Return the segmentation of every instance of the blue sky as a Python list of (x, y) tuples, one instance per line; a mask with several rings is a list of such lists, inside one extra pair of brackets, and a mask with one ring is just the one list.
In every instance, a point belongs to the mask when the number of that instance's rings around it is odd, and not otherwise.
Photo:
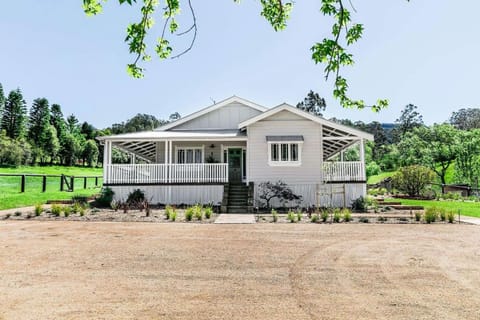
[[(343, 71), (350, 81), (352, 98), (364, 98), (368, 103), (384, 97), (390, 100), (390, 107), (378, 114), (366, 111), (343, 110), (331, 96), (331, 85), (323, 80), (322, 67), (311, 62), (309, 48), (330, 31), (330, 21), (319, 13), (319, 1), (297, 1), (286, 30), (276, 33), (260, 15), (259, 1), (245, 0), (236, 5), (232, 0), (194, 0), (199, 30), (196, 44), (192, 51), (179, 59), (163, 61), (154, 58), (148, 65), (145, 79), (131, 79), (125, 72), (125, 65), (132, 61), (124, 41), (127, 23), (138, 19), (138, 12), (126, 6), (119, 7), (117, 0), (110, 0), (101, 16), (85, 17), (80, 1), (27, 0), (22, 1), (4, 1), (0, 6), (0, 81), (6, 90), (21, 88), (29, 105), (37, 97), (47, 97), (51, 103), (61, 103), (65, 115), (73, 113), (82, 121), (87, 121), (100, 128), (125, 120), (140, 112), (163, 118), (176, 111), (185, 115), (235, 94), (269, 107), (285, 102), (296, 104), (312, 88), (327, 99), (326, 117), (349, 118), (353, 120), (393, 122), (407, 103), (417, 104), (427, 123), (442, 122), (448, 119), (453, 111), (463, 107), (480, 107), (478, 89), (479, 61), (480, 1), (415, 0), (365, 1), (353, 0), (357, 10), (354, 20), (365, 24), (364, 38), (353, 48), (356, 65)], [(188, 26), (188, 11), (184, 10), (180, 21), (182, 30)], [(175, 43), (179, 49), (189, 44), (187, 38)]]

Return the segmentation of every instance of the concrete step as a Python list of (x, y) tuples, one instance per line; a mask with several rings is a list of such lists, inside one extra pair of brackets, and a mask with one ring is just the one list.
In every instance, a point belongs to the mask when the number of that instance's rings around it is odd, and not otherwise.
[(382, 201), (377, 203), (379, 204), (377, 205), (382, 206), (389, 206), (398, 205), (402, 205), (402, 203), (400, 202), (386, 202)]
[(423, 206), (407, 205), (389, 205), (390, 208), (397, 210), (424, 210), (424, 208)]
[(228, 206), (227, 208), (227, 212), (230, 213), (247, 213), (248, 211), (248, 210), (247, 206)]

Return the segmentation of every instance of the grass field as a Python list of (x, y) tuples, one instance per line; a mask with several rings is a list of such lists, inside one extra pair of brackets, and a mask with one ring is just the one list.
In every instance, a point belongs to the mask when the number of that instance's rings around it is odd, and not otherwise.
[[(21, 177), (10, 177), (0, 176), (0, 210), (34, 205), (38, 203), (44, 203), (48, 200), (60, 200), (69, 199), (74, 195), (82, 195), (89, 196), (99, 192), (101, 188), (95, 188), (95, 179), (87, 179), (87, 189), (83, 189), (83, 178), (79, 178), (75, 179), (75, 192), (60, 192), (60, 177), (55, 177), (47, 178), (47, 183), (46, 192), (42, 192), (42, 177), (26, 177), (26, 184), (25, 193), (20, 192)], [(90, 168), (74, 167), (52, 166), (45, 167), (37, 166), (23, 166), (15, 168), (0, 168), (0, 173), (5, 174), (42, 174), (49, 175), (88, 176), (102, 176), (102, 168)], [(102, 183), (102, 179), (99, 179), (99, 187)]]
[[(418, 205), (423, 206), (426, 208), (432, 207), (443, 208), (448, 211), (452, 211), (456, 213), (460, 210), (460, 214), (468, 216), (476, 217), (480, 217), (480, 202), (466, 202), (447, 200), (443, 201), (431, 200), (421, 200), (399, 199), (392, 199), (391, 201), (400, 201), (406, 205)], [(385, 200), (388, 202), (390, 200)]]
[[(383, 172), (377, 175), (371, 176), (368, 179), (367, 183), (370, 184), (375, 184), (380, 182), (386, 178), (389, 177), (393, 176), (396, 172), (397, 171), (391, 171), (387, 172)], [(445, 177), (447, 185), (448, 184), (450, 184), (454, 183), (455, 166), (454, 162), (447, 170)], [(438, 179), (436, 175), (436, 179), (440, 180)]]

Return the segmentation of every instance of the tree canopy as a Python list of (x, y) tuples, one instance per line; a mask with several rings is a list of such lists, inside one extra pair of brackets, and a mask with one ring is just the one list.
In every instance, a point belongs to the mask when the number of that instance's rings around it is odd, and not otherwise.
[[(196, 14), (191, 0), (166, 0), (164, 6), (159, 9), (159, 0), (138, 0), (141, 4), (140, 9), (140, 18), (138, 22), (129, 24), (127, 28), (125, 42), (127, 43), (129, 52), (133, 55), (133, 61), (127, 65), (127, 72), (135, 78), (140, 78), (144, 76), (144, 69), (140, 64), (151, 60), (151, 51), (147, 42), (147, 34), (155, 27), (155, 19), (159, 17), (163, 20), (156, 32), (158, 36), (153, 50), (160, 59), (177, 58), (188, 52), (193, 46), (197, 37), (198, 28)], [(326, 81), (333, 76), (333, 95), (344, 108), (360, 108), (371, 107), (375, 112), (389, 105), (385, 99), (378, 99), (375, 104), (368, 105), (361, 99), (352, 99), (348, 93), (348, 81), (342, 73), (342, 68), (353, 65), (355, 60), (348, 49), (362, 37), (364, 29), (363, 24), (354, 22), (352, 13), (356, 11), (351, 0), (320, 0), (320, 14), (331, 19), (332, 27), (328, 36), (311, 45), (311, 57), (315, 64), (320, 64), (324, 66), (324, 77)], [(270, 0), (260, 0), (261, 8), (260, 15), (267, 20), (275, 31), (280, 31), (286, 28), (289, 17), (294, 5), (294, 1)], [(87, 15), (95, 15), (103, 11), (102, 4), (108, 0), (83, 0), (83, 9)], [(176, 51), (171, 40), (173, 36), (187, 36), (191, 35), (192, 39), (188, 47)], [(185, 7), (191, 15), (191, 24), (182, 29), (177, 19), (178, 14)], [(120, 5), (129, 5), (136, 10), (133, 6), (137, 0), (117, 0)], [(237, 4), (240, 0), (232, 0)]]

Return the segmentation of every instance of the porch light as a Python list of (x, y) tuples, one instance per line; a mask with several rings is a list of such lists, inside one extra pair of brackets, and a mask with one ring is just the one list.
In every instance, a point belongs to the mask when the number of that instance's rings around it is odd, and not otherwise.
[(212, 149), (216, 147), (215, 146), (213, 143), (210, 145), (210, 149), (211, 147)]

